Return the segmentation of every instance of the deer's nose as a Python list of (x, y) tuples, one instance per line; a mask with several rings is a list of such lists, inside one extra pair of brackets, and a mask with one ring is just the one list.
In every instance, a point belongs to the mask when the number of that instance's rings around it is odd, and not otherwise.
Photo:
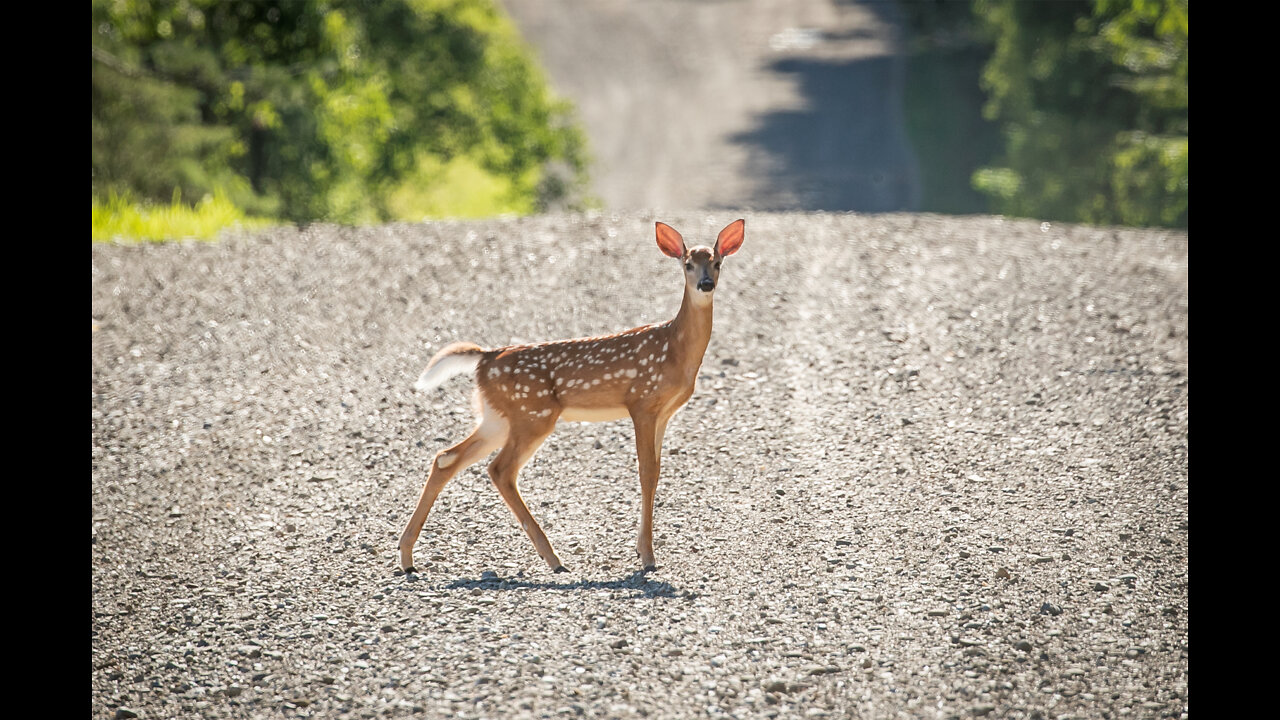
[(716, 284), (709, 278), (704, 278), (700, 280), (697, 286), (699, 290), (705, 292), (709, 292), (713, 290)]

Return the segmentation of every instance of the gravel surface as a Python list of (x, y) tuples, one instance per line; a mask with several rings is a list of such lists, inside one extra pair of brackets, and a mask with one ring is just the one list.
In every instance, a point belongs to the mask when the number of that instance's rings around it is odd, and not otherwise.
[(502, 4), (536, 53), (556, 92), (572, 102), (588, 137), (593, 158), (592, 189), (607, 209), (624, 211), (663, 208), (737, 208), (880, 212), (914, 210), (921, 206), (917, 162), (907, 136), (902, 107), (906, 66), (905, 30), (897, 2), (835, 0), (743, 0), (704, 2), (673, 0), (502, 0)]
[(680, 270), (655, 247), (652, 220), (671, 222), (691, 242), (709, 242), (731, 217), (689, 213), (666, 217), (595, 215), (347, 228), (284, 229), (211, 243), (92, 247), (92, 717), (541, 717), (1175, 718), (1188, 716), (1188, 241), (1185, 233), (923, 215), (748, 214), (744, 249), (725, 262), (713, 334), (694, 396), (668, 427), (656, 515), (657, 571), (641, 574), (634, 550), (640, 499), (630, 424), (562, 424), (521, 475), (522, 493), (572, 573), (551, 574), (477, 465), (459, 474), (439, 499), (416, 547), (419, 575), (398, 573), (396, 545), (434, 453), (465, 435), (473, 425), (463, 378), (423, 395), (410, 388), (432, 352), (455, 339), (493, 345), (606, 333), (671, 317), (679, 304)]

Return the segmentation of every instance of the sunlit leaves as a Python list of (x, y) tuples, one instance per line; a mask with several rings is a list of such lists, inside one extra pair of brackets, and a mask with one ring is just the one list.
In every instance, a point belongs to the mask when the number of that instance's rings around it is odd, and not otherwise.
[[(274, 211), (289, 219), (373, 222), (396, 218), (528, 211), (555, 199), (580, 195), (585, 181), (583, 141), (567, 106), (551, 100), (547, 86), (511, 25), (492, 0), (390, 0), (378, 3), (308, 0), (188, 0), (166, 3), (137, 0), (94, 0), (94, 192), (132, 191), (144, 197), (166, 198), (175, 186), (188, 198), (221, 189), (235, 203), (257, 212)], [(557, 182), (543, 182), (547, 167), (559, 167)]]
[(1187, 226), (1187, 0), (1108, 0), (1038, 3), (1009, 0), (975, 0), (974, 8), (992, 34), (995, 48), (981, 80), (989, 98), (983, 113), (1001, 123), (1006, 152), (997, 164), (974, 173), (974, 187), (989, 196), (998, 212), (1041, 218), (1109, 224)]

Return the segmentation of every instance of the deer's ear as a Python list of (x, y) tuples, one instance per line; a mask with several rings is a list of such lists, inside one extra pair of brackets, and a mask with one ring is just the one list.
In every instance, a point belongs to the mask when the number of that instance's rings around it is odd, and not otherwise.
[(742, 218), (725, 227), (719, 234), (716, 242), (715, 249), (716, 253), (721, 256), (727, 256), (736, 252), (740, 247), (744, 239), (745, 229), (745, 222)]
[(668, 256), (679, 259), (683, 258), (685, 254), (685, 245), (682, 237), (676, 230), (662, 222), (656, 222), (656, 227), (657, 243), (661, 251)]

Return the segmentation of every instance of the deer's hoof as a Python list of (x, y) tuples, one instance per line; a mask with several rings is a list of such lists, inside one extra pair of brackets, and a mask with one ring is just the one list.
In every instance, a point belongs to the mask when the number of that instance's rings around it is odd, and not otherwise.
[(646, 572), (655, 571), (658, 567), (654, 564), (648, 564), (643, 567), (643, 571)]
[(562, 565), (558, 565), (552, 572), (559, 573), (564, 573), (569, 572), (567, 568)]

